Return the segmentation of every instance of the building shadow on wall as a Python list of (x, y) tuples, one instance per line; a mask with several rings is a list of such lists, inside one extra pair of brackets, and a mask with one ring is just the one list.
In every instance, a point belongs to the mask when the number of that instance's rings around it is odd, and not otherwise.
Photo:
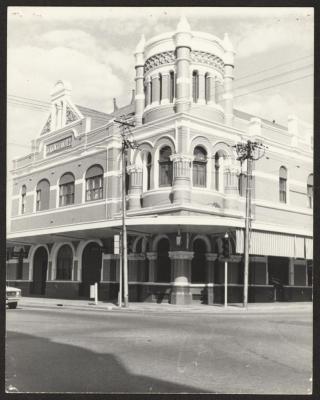
[[(208, 393), (198, 388), (174, 383), (142, 375), (134, 374), (128, 371), (121, 362), (113, 354), (102, 354), (93, 352), (74, 345), (55, 343), (50, 340), (30, 335), (7, 331), (6, 340), (6, 357), (5, 370), (6, 392), (29, 392), (33, 393), (42, 392), (50, 393), (63, 392), (89, 393), (87, 392), (105, 393)], [(148, 371), (148, 365), (145, 365), (145, 371)]]

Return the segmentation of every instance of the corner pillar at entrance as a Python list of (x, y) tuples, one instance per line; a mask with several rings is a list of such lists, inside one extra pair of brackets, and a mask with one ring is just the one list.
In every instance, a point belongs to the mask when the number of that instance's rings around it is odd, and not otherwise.
[(207, 304), (213, 304), (214, 302), (214, 263), (217, 258), (217, 254), (215, 253), (206, 253), (206, 272), (207, 292)]
[(190, 181), (191, 166), (193, 158), (192, 156), (185, 154), (175, 154), (170, 157), (173, 163), (173, 203), (189, 203), (191, 200), (191, 179)]
[(172, 304), (191, 304), (192, 300), (192, 294), (190, 289), (191, 271), (191, 261), (194, 255), (194, 252), (184, 251), (172, 251), (168, 253), (172, 263), (171, 282), (172, 288), (170, 302)]

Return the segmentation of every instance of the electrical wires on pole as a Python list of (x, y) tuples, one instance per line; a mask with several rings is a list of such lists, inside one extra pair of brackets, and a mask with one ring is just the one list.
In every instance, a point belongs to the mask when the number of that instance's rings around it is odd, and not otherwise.
[(244, 284), (243, 305), (246, 309), (248, 305), (248, 285), (249, 263), (250, 242), (251, 216), (252, 190), (252, 161), (261, 159), (264, 155), (267, 147), (260, 142), (247, 140), (247, 142), (243, 143), (237, 143), (234, 147), (236, 151), (237, 155), (237, 159), (241, 164), (245, 161), (247, 162), (246, 185), (246, 199), (245, 222), (245, 229), (244, 252)]
[(122, 232), (121, 239), (120, 266), (119, 289), (119, 307), (123, 306), (122, 305), (122, 275), (123, 277), (123, 290), (124, 306), (125, 308), (129, 306), (129, 298), (128, 275), (128, 269), (127, 246), (127, 240), (126, 217), (126, 167), (127, 153), (129, 148), (134, 149), (139, 147), (135, 142), (128, 139), (128, 133), (131, 134), (129, 128), (135, 125), (122, 120), (114, 120), (114, 122), (120, 124), (123, 129), (121, 133), (122, 139), (121, 153), (122, 161), (122, 172), (121, 176), (122, 180), (121, 190), (122, 210)]

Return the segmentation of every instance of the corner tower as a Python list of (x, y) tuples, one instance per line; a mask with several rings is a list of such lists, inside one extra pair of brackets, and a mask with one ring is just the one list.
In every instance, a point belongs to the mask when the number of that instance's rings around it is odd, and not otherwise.
[(176, 31), (161, 34), (146, 41), (143, 35), (135, 51), (136, 85), (135, 105), (136, 119), (136, 124), (140, 125), (176, 113), (187, 112), (202, 118), (232, 125), (233, 119), (233, 86), (234, 50), (227, 33), (222, 40), (213, 35), (196, 31), (192, 31), (186, 18), (182, 17), (178, 23)]

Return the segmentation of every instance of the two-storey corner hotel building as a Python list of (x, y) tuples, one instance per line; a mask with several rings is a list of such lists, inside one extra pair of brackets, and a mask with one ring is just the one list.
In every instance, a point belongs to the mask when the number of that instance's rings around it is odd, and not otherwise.
[[(41, 133), (32, 143), (32, 151), (27, 156), (14, 160), (11, 226), (8, 236), (7, 279), (11, 285), (22, 288), (23, 296), (38, 295), (61, 298), (87, 298), (90, 284), (98, 282), (100, 300), (116, 300), (119, 286), (119, 255), (114, 254), (114, 237), (121, 229), (121, 126), (113, 121), (123, 116), (135, 125), (130, 131), (140, 148), (129, 150), (126, 171), (129, 291), (129, 301), (169, 302), (173, 304), (200, 302), (207, 304), (222, 303), (224, 290), (224, 260), (222, 256), (222, 239), (227, 231), (232, 253), (228, 261), (228, 289), (230, 302), (241, 302), (243, 298), (245, 203), (245, 165), (240, 165), (232, 146), (248, 140), (260, 141), (268, 147), (265, 156), (253, 163), (252, 211), (249, 272), (249, 302), (295, 301), (312, 300), (313, 154), (311, 128), (289, 115), (287, 127), (236, 110), (233, 105), (234, 51), (227, 34), (223, 40), (210, 34), (192, 31), (186, 19), (182, 18), (175, 32), (165, 33), (146, 41), (143, 36), (135, 51), (135, 89), (131, 103), (121, 108), (114, 105), (114, 113), (108, 114), (73, 104), (70, 85), (62, 81), (57, 82), (51, 94), (51, 112)], [(24, 250), (24, 258), (11, 257), (21, 246)]]

